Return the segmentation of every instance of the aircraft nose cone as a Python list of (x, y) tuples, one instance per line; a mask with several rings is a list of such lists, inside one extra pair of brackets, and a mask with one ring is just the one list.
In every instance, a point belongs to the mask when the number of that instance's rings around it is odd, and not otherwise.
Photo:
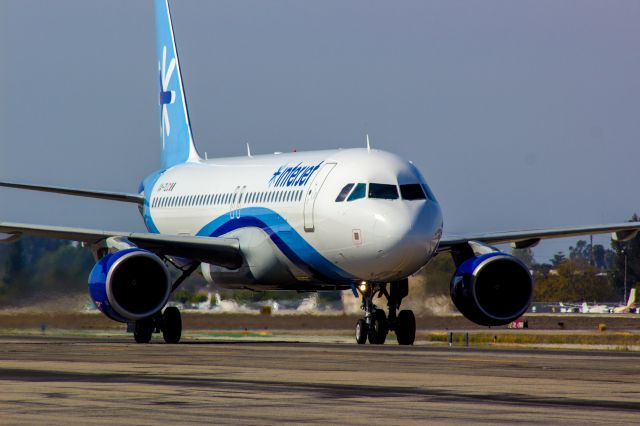
[(425, 204), (421, 206), (406, 205), (385, 211), (379, 211), (374, 215), (375, 219), (374, 231), (376, 240), (378, 266), (391, 274), (406, 276), (415, 272), (427, 262), (435, 246), (434, 237), (437, 232), (439, 221), (441, 226), (441, 219), (438, 210)]

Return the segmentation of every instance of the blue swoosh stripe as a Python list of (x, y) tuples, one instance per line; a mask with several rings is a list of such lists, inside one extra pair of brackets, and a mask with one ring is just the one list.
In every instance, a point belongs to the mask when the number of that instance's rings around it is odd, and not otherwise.
[(282, 253), (293, 263), (298, 267), (306, 271), (316, 278), (326, 281), (339, 283), (352, 282), (355, 278), (345, 271), (339, 268), (323, 256), (316, 250), (281, 216), (272, 210), (260, 207), (250, 207), (239, 210), (240, 218), (230, 218), (228, 213), (215, 219), (201, 229), (196, 235), (203, 236), (219, 237), (241, 228), (253, 227), (261, 229), (266, 233)]

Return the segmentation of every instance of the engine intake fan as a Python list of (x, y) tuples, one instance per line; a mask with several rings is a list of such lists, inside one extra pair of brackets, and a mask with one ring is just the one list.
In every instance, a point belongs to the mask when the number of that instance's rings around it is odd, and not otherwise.
[(171, 291), (171, 280), (167, 268), (160, 258), (151, 252), (137, 248), (131, 248), (108, 254), (97, 262), (91, 272), (89, 279), (89, 291), (92, 299), (99, 310), (112, 319), (123, 322), (149, 317), (162, 309), (168, 301)]
[(452, 301), (461, 313), (470, 320), (480, 325), (491, 326), (505, 325), (515, 320), (524, 314), (529, 307), (533, 291), (533, 283), (531, 275), (527, 267), (521, 261), (514, 257), (500, 252), (493, 252), (470, 258), (462, 263), (458, 268), (451, 281), (450, 288)]

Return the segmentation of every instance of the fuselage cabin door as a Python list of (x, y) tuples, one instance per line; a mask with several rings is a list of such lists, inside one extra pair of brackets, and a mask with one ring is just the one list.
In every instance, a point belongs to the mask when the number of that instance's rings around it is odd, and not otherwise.
[(306, 192), (304, 204), (304, 226), (306, 232), (314, 232), (314, 217), (315, 205), (318, 193), (319, 193), (327, 177), (336, 165), (336, 163), (325, 163), (318, 171)]

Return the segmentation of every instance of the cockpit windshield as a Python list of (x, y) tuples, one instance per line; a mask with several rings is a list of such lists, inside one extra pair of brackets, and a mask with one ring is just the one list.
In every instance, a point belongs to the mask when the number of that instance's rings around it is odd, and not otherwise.
[(400, 190), (402, 199), (407, 200), (422, 200), (426, 199), (425, 193), (421, 185), (416, 183), (417, 184), (408, 184), (400, 185)]
[(398, 199), (398, 190), (396, 185), (375, 183), (370, 183), (369, 186), (368, 197), (376, 199), (387, 199), (391, 200)]
[(345, 185), (340, 192), (335, 201), (340, 202), (344, 201), (354, 185), (353, 183), (348, 183), (350, 184)]
[(351, 194), (348, 198), (347, 201), (352, 201), (363, 198), (366, 196), (366, 184), (362, 183), (358, 183)]
[(341, 190), (334, 202), (353, 201), (365, 198), (376, 199), (395, 200), (400, 198), (403, 200), (411, 201), (428, 199), (432, 201), (437, 202), (430, 189), (426, 184), (415, 183), (399, 185), (378, 183), (347, 183)]

